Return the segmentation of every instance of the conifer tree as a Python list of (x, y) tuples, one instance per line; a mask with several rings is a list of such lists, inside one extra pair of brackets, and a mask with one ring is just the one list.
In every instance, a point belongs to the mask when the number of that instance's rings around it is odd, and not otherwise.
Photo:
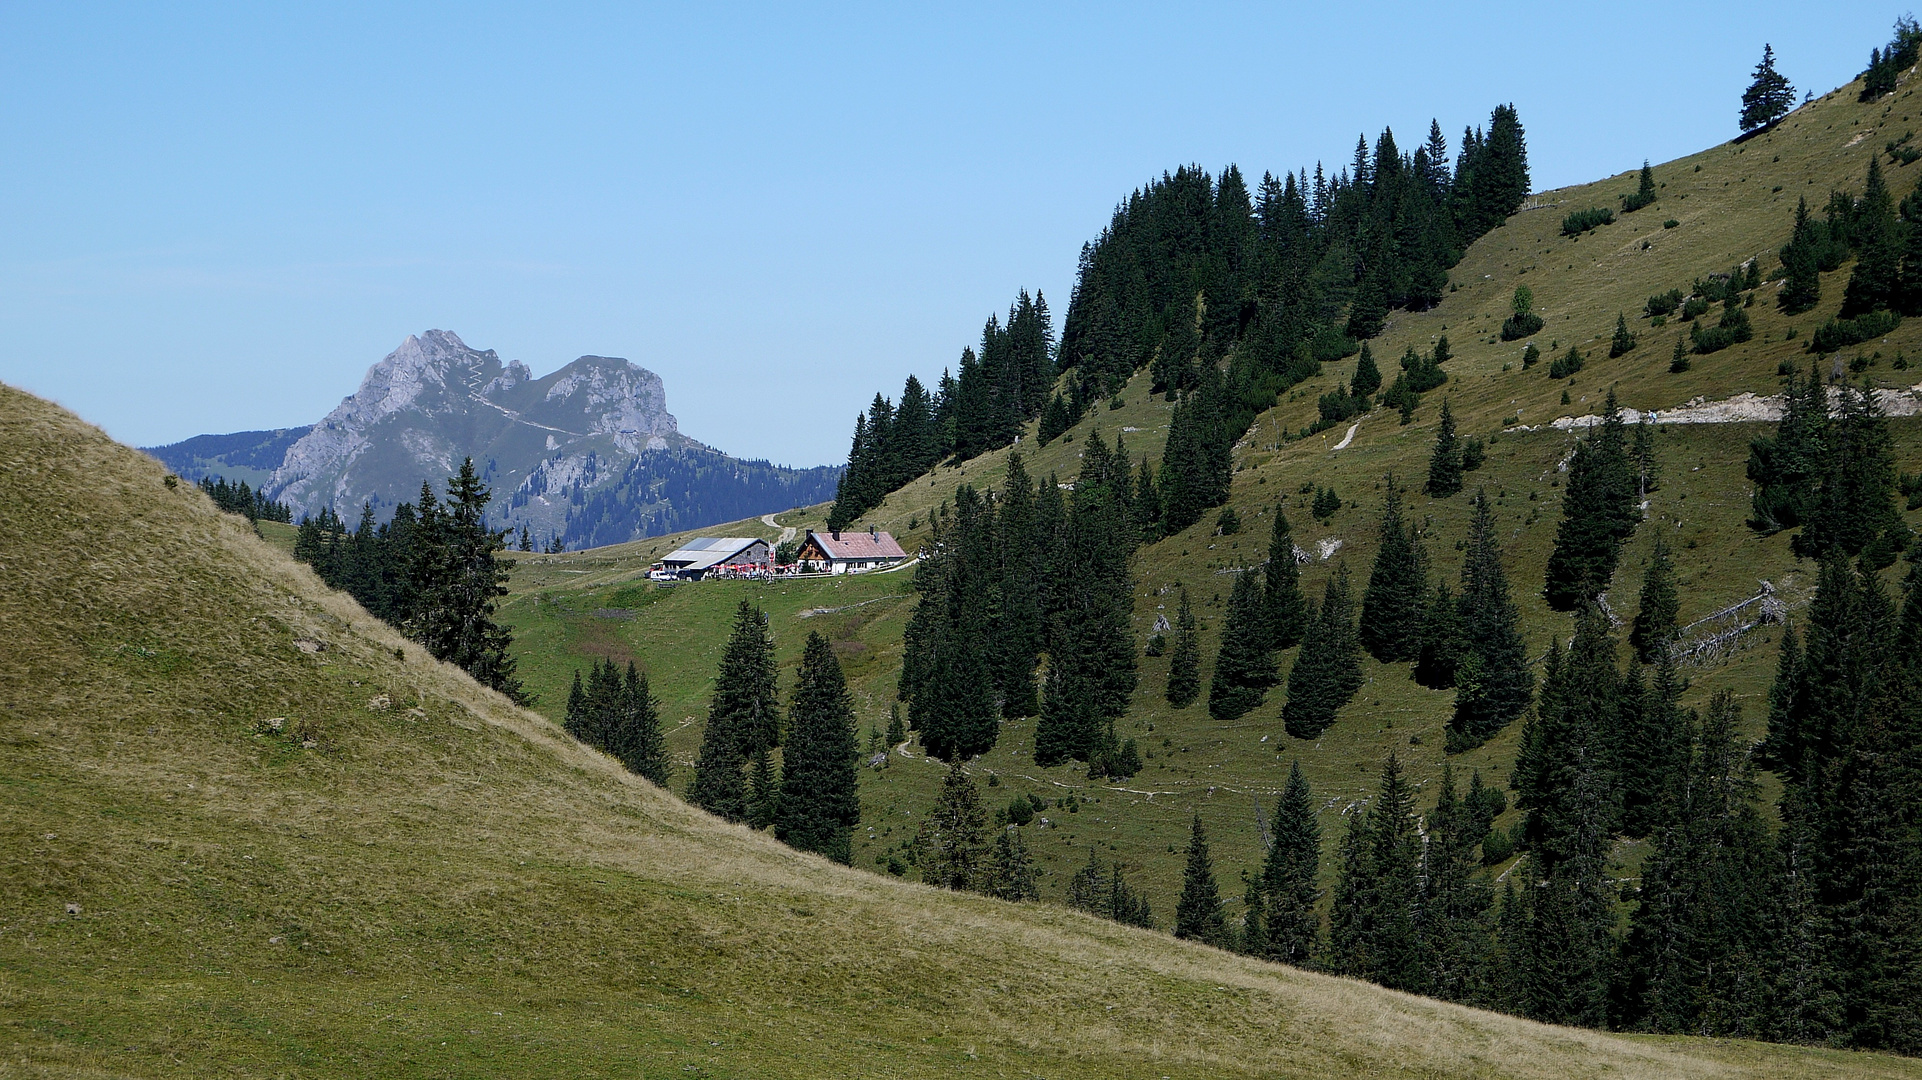
[(898, 703), (890, 705), (890, 716), (885, 735), (885, 739), (889, 748), (897, 747), (907, 741), (907, 730), (901, 715)]
[(860, 806), (856, 768), (857, 751), (852, 703), (839, 662), (826, 638), (818, 632), (808, 634), (793, 693), (777, 810), (773, 818), (775, 837), (796, 848), (816, 852), (844, 864), (852, 859), (852, 828), (859, 822)]
[(1654, 663), (1667, 649), (1678, 630), (1678, 600), (1672, 556), (1665, 540), (1658, 535), (1643, 576), (1639, 606), (1629, 637), (1629, 644), (1643, 663)]
[(1668, 370), (1672, 374), (1679, 374), (1688, 371), (1692, 366), (1686, 346), (1686, 335), (1677, 334)]
[(987, 879), (989, 846), (986, 836), (987, 819), (980, 802), (978, 790), (958, 762), (951, 763), (934, 807), (923, 820), (914, 842), (923, 882), (957, 891), (974, 891), (982, 889)]
[(1833, 397), (1837, 413), (1825, 426), (1818, 484), (1809, 499), (1804, 528), (1791, 545), (1798, 556), (1820, 558), (1832, 550), (1865, 557), (1876, 569), (1889, 566), (1907, 545), (1910, 537), (1894, 499), (1896, 476), (1891, 435), (1873, 390), (1866, 384), (1860, 387), (1841, 386)]
[(1122, 865), (1118, 862), (1111, 864), (1108, 878), (1109, 890), (1105, 910), (1105, 916), (1123, 924), (1152, 930), (1155, 925), (1151, 907), (1146, 897), (1135, 890), (1127, 883)]
[(1318, 881), (1321, 839), (1319, 822), (1310, 789), (1297, 760), (1292, 763), (1287, 783), (1277, 801), (1273, 821), (1273, 841), (1263, 865), (1260, 881), (1265, 906), (1267, 957), (1294, 966), (1307, 966), (1319, 951)]
[(1199, 695), (1199, 646), (1194, 615), (1184, 588), (1181, 593), (1175, 628), (1175, 636), (1170, 653), (1170, 664), (1165, 696), (1167, 701), (1176, 708), (1184, 708), (1193, 703)]
[(1327, 581), (1321, 606), (1310, 621), (1309, 630), (1288, 680), (1287, 700), (1281, 713), (1289, 735), (1305, 739), (1317, 739), (1334, 721), (1337, 713), (1362, 685), (1353, 600), (1347, 567), (1343, 563)]
[(493, 496), (479, 478), (471, 459), (464, 459), (458, 474), (447, 482), (447, 502), (436, 503), (425, 483), (413, 547), (409, 587), (412, 602), (405, 630), (435, 658), (460, 666), (479, 682), (521, 704), (527, 702), (510, 653), (513, 634), (494, 620), (499, 597), (506, 596), (509, 567), (496, 556), (506, 545), (505, 534), (491, 531), (485, 523), (485, 509)]
[(1631, 464), (1634, 470), (1638, 494), (1643, 496), (1659, 488), (1660, 472), (1659, 456), (1655, 445), (1654, 424), (1645, 416), (1636, 424), (1631, 454)]
[(1647, 686), (1633, 666), (1624, 688), (1637, 699), (1624, 703), (1618, 752), (1622, 808), (1622, 832), (1633, 837), (1647, 836), (1659, 828), (1683, 780), (1689, 745), (1688, 715), (1677, 703), (1685, 684), (1671, 655), (1665, 650), (1659, 653)]
[(1872, 311), (1889, 309), (1896, 298), (1902, 245), (1894, 204), (1881, 173), (1878, 154), (1871, 154), (1863, 193), (1850, 217), (1850, 237), (1858, 257), (1845, 291), (1840, 316), (1848, 319)]
[(1451, 766), (1444, 762), (1440, 793), (1420, 855), (1417, 941), (1421, 951), (1421, 984), (1429, 994), (1455, 1001), (1473, 1001), (1483, 990), (1486, 974), (1483, 968), (1491, 926), (1486, 921), (1493, 895), (1485, 882), (1476, 875), (1475, 845), (1489, 832), (1488, 791), (1480, 786), (1477, 772), (1467, 800), (1458, 798)]
[(1639, 175), (1637, 190), (1634, 194), (1622, 197), (1624, 212), (1633, 212), (1652, 204), (1657, 198), (1657, 187), (1653, 172), (1649, 163), (1646, 159)]
[(756, 750), (779, 745), (780, 712), (776, 694), (777, 674), (765, 614), (745, 599), (737, 607), (733, 630), (723, 652), (688, 800), (694, 804), (732, 821), (744, 820), (749, 809), (744, 771)]
[(1795, 91), (1789, 81), (1776, 70), (1772, 46), (1765, 44), (1763, 57), (1755, 68), (1753, 80), (1742, 96), (1739, 124), (1743, 132), (1753, 131), (1773, 123), (1786, 115), (1794, 107)]
[(1617, 358), (1636, 348), (1636, 337), (1630, 330), (1625, 317), (1625, 313), (1618, 312), (1618, 321), (1611, 342), (1609, 354), (1611, 358)]
[(1773, 436), (1752, 440), (1746, 474), (1755, 487), (1748, 526), (1766, 536), (1805, 523), (1813, 510), (1816, 487), (1825, 470), (1830, 399), (1814, 366), (1804, 380), (1792, 373), (1785, 379), (1783, 415)]
[(1617, 565), (1621, 545), (1633, 532), (1641, 516), (1636, 506), (1634, 474), (1629, 462), (1625, 425), (1612, 387), (1607, 397), (1601, 424), (1591, 430), (1592, 434), (1578, 443), (1569, 471), (1562, 516), (1548, 563), (1545, 593), (1551, 608), (1570, 611), (1593, 599), (1607, 588)]
[(1305, 603), (1299, 586), (1299, 569), (1296, 559), (1290, 524), (1282, 506), (1278, 504), (1272, 511), (1271, 538), (1264, 570), (1264, 607), (1267, 614), (1269, 644), (1277, 651), (1295, 647), (1301, 640), (1306, 621)]
[(899, 694), (909, 702), (909, 721), (930, 754), (948, 761), (971, 757), (992, 747), (998, 734), (997, 674), (1019, 689), (1027, 673), (1020, 670), (1025, 646), (1016, 640), (1037, 637), (1033, 628), (1007, 628), (1004, 636), (997, 615), (1001, 606), (1003, 571), (997, 564), (995, 509), (972, 486), (963, 484), (956, 490), (953, 516), (937, 523), (934, 551), (916, 570), (915, 587), (923, 595), (906, 629)]
[(1197, 813), (1192, 819), (1190, 840), (1187, 850), (1182, 892), (1177, 905), (1174, 928), (1175, 937), (1221, 947), (1229, 945), (1229, 935), (1204, 829)]
[(586, 696), (580, 672), (576, 667), (565, 708), (563, 729), (579, 741), (587, 742), (589, 718), (586, 708)]
[[(609, 739), (608, 751), (630, 771), (665, 787), (672, 767), (666, 755), (657, 702), (652, 695), (648, 677), (638, 672), (630, 660), (621, 690), (621, 704), (618, 721)], [(612, 661), (608, 671), (612, 674)]]
[(1368, 343), (1363, 341), (1356, 369), (1350, 383), (1350, 393), (1359, 397), (1375, 393), (1382, 385), (1382, 375)]
[(1347, 828), (1339, 849), (1337, 874), (1329, 917), (1328, 951), (1323, 966), (1334, 973), (1365, 978), (1373, 963), (1370, 942), (1373, 895), (1372, 837), (1369, 828), (1369, 816), (1358, 806), (1348, 812)]
[[(1786, 314), (1799, 314), (1813, 308), (1820, 301), (1820, 250), (1829, 242), (1824, 229), (1810, 217), (1806, 197), (1799, 197), (1790, 241), (1779, 251), (1785, 274), (1778, 298), (1779, 305)], [(1818, 237), (1818, 229), (1825, 234)]]
[(1099, 859), (1095, 846), (1090, 844), (1088, 862), (1071, 877), (1067, 888), (1065, 900), (1069, 907), (1104, 917), (1111, 917), (1111, 903), (1112, 893), (1108, 870)]
[(1404, 523), (1401, 512), (1400, 490), (1390, 473), (1378, 533), (1379, 546), (1363, 596), (1358, 633), (1361, 644), (1373, 657), (1386, 663), (1413, 661), (1418, 654), (1427, 598), (1425, 561), (1411, 526)]
[(1422, 945), (1418, 920), (1421, 838), (1417, 833), (1412, 791), (1403, 777), (1397, 757), (1391, 752), (1383, 767), (1377, 799), (1369, 812), (1368, 888), (1363, 892), (1363, 936), (1368, 962), (1364, 975), (1383, 986), (1417, 992), (1423, 989)]
[(1775, 902), (1770, 886), (1779, 876), (1775, 852), (1757, 805), (1756, 788), (1745, 756), (1735, 741), (1740, 708), (1726, 688), (1711, 701), (1672, 811), (1644, 862), (1638, 900), (1622, 950), (1625, 1022), (1657, 1031), (1747, 1037), (1764, 1033), (1771, 989), (1765, 973)]
[(1482, 745), (1526, 710), (1533, 694), (1534, 678), (1528, 667), (1525, 644), (1518, 628), (1519, 614), (1511, 599), (1503, 567), (1492, 507), (1485, 492), (1477, 491), (1468, 549), (1462, 572), (1462, 594), (1458, 602), (1460, 636), (1453, 681), (1458, 693), (1448, 731), (1448, 751), (1458, 752)]
[(1461, 450), (1449, 401), (1443, 400), (1436, 441), (1431, 456), (1428, 475), (1424, 490), (1431, 498), (1445, 498), (1460, 492), (1462, 485)]
[(1011, 901), (1038, 900), (1039, 896), (1036, 871), (1021, 828), (1009, 825), (996, 839), (989, 869), (987, 893), (1000, 899)]
[(1236, 719), (1261, 704), (1268, 688), (1276, 683), (1272, 650), (1268, 647), (1269, 634), (1261, 587), (1253, 574), (1244, 573), (1237, 576), (1231, 591), (1219, 650), (1210, 683), (1208, 704), (1210, 715), (1221, 722)]

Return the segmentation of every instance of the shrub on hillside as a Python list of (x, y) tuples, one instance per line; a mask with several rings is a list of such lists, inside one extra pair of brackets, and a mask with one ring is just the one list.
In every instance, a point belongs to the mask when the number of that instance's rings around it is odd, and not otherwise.
[(1719, 351), (1732, 345), (1750, 340), (1753, 334), (1747, 311), (1732, 300), (1718, 325), (1711, 328), (1699, 322), (1692, 326), (1690, 336), (1694, 353), (1705, 355)]
[(1709, 300), (1700, 296), (1694, 296), (1687, 299), (1682, 308), (1680, 317), (1682, 321), (1689, 321), (1697, 318), (1707, 312), (1711, 305)]
[(1900, 315), (1886, 311), (1874, 311), (1849, 319), (1831, 318), (1820, 327), (1811, 338), (1809, 350), (1816, 353), (1828, 353), (1866, 342), (1890, 333), (1899, 326), (1902, 320)]
[(1667, 292), (1650, 296), (1645, 303), (1644, 314), (1650, 317), (1662, 317), (1674, 313), (1683, 303), (1686, 298), (1681, 289), (1672, 289)]
[(1500, 334), (1502, 341), (1518, 340), (1530, 336), (1544, 328), (1544, 320), (1532, 312), (1532, 291), (1526, 285), (1517, 287), (1511, 302), (1512, 314), (1502, 324)]
[(1563, 235), (1575, 237), (1600, 226), (1614, 223), (1614, 212), (1606, 208), (1591, 208), (1572, 212), (1564, 218), (1561, 229)]
[(1585, 359), (1576, 347), (1571, 345), (1566, 353), (1551, 362), (1548, 375), (1552, 379), (1568, 378), (1582, 370), (1585, 365)]

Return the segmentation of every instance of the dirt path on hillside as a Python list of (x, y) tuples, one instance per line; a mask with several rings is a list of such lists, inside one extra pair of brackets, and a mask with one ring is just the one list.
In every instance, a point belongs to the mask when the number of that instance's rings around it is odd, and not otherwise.
[(771, 528), (781, 529), (781, 533), (777, 543), (787, 543), (795, 537), (797, 531), (795, 527), (781, 525), (775, 520), (776, 514), (770, 513), (762, 516), (762, 522)]

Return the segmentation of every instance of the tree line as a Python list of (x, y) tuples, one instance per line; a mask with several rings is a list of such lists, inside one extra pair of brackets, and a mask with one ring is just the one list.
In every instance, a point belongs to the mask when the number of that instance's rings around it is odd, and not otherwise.
[[(1319, 373), (1321, 363), (1355, 353), (1357, 342), (1378, 335), (1390, 310), (1430, 308), (1448, 287), (1447, 272), (1470, 244), (1519, 208), (1529, 189), (1525, 134), (1513, 106), (1496, 107), (1486, 129), (1466, 129), (1454, 161), (1437, 122), (1413, 153), (1403, 153), (1386, 129), (1371, 148), (1362, 137), (1352, 163), (1331, 177), (1323, 168), (1264, 176), (1253, 190), (1232, 164), (1218, 178), (1186, 165), (1130, 194), (1098, 238), (1084, 246), (1058, 349), (1053, 347), (1044, 303), (1021, 296), (1004, 327), (991, 319), (979, 353), (965, 352), (959, 381), (945, 376), (933, 396), (910, 378), (898, 407), (881, 396), (857, 422), (853, 451), (831, 524), (849, 525), (892, 490), (950, 454), (965, 458), (1006, 444), (1036, 417), (1044, 444), (1076, 424), (1098, 400), (1111, 399), (1138, 369), (1151, 369), (1153, 390), (1179, 402), (1157, 479), (1165, 490), (1159, 527), (1179, 532), (1226, 498), (1227, 458), (1234, 442), (1281, 391)], [(1439, 386), (1438, 367), (1405, 363), (1396, 403), (1409, 417), (1424, 378)]]
[(494, 620), (499, 598), (505, 596), (509, 567), (497, 554), (507, 547), (506, 533), (489, 529), (484, 514), (492, 494), (477, 475), (471, 459), (465, 459), (456, 477), (448, 479), (445, 499), (437, 498), (430, 484), (424, 481), (417, 502), (398, 506), (389, 522), (377, 523), (371, 505), (364, 505), (356, 527), (349, 530), (330, 507), (302, 519), (297, 530), (294, 557), (311, 565), (322, 581), (353, 596), (368, 612), (401, 630), (437, 659), (456, 664), (480, 682), (524, 705), (530, 701), (517, 675), (510, 631)]
[(867, 412), (857, 416), (851, 449), (827, 522), (832, 531), (850, 526), (891, 492), (951, 455), (963, 461), (1013, 441), (1024, 424), (1042, 416), (1056, 379), (1054, 329), (1045, 296), (1021, 291), (1004, 322), (991, 315), (977, 348), (963, 349), (957, 377), (945, 372), (932, 395), (914, 374), (907, 377), (898, 404), (877, 393)]
[(221, 510), (247, 517), (251, 521), (264, 520), (283, 523), (292, 523), (292, 510), (287, 504), (269, 499), (263, 491), (251, 488), (244, 480), (231, 484), (223, 477), (208, 476), (200, 479), (198, 486)]

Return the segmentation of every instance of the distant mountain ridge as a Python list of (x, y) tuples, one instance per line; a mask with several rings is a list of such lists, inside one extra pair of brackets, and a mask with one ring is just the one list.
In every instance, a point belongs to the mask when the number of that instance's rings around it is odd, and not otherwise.
[(293, 428), (199, 435), (167, 446), (143, 448), (146, 453), (158, 459), (183, 478), (196, 482), (203, 477), (217, 476), (258, 487), (269, 481), (284, 460), (288, 448), (313, 429), (311, 424)]
[(411, 336), (367, 372), (356, 391), (319, 422), (307, 428), (198, 437), (147, 451), (190, 479), (216, 474), (250, 480), (302, 516), (330, 507), (351, 521), (366, 503), (384, 520), (396, 505), (416, 499), (424, 479), (436, 487), (471, 456), (496, 494), (495, 523), (576, 547), (617, 542), (820, 502), (832, 497), (840, 468), (789, 469), (760, 461), (740, 461), (683, 434), (668, 409), (659, 375), (619, 358), (586, 355), (537, 380), (520, 361), (503, 362), (494, 350), (473, 350), (451, 331), (431, 330)]

